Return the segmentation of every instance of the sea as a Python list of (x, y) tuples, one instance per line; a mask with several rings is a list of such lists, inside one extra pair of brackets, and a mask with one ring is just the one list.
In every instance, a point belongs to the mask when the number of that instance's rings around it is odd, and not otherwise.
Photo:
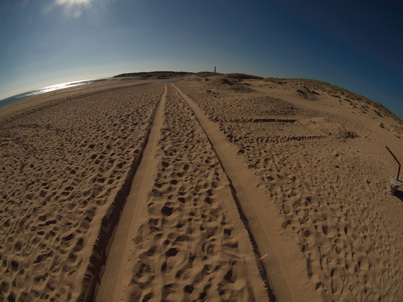
[(106, 79), (99, 79), (97, 80), (93, 80), (75, 81), (62, 83), (45, 87), (35, 90), (33, 90), (19, 94), (0, 100), (0, 107), (3, 107), (9, 104), (22, 100), (26, 99), (30, 97), (42, 94), (53, 91), (72, 87), (82, 85), (104, 80)]

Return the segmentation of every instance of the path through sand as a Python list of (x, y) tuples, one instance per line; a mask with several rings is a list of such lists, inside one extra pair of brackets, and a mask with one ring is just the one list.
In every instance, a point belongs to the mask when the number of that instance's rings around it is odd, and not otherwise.
[(251, 238), (256, 246), (255, 250), (258, 254), (265, 268), (270, 285), (272, 287), (276, 297), (280, 301), (319, 301), (320, 297), (311, 284), (306, 276), (303, 265), (303, 260), (295, 242), (287, 241), (280, 237), (281, 220), (273, 204), (269, 204), (265, 205), (262, 201), (268, 199), (263, 190), (258, 187), (259, 182), (255, 175), (243, 165), (236, 155), (237, 151), (230, 143), (226, 141), (225, 137), (219, 130), (218, 126), (213, 123), (209, 119), (192, 100), (183, 93), (180, 89), (175, 86), (182, 97), (194, 111), (201, 125), (206, 133), (216, 152), (234, 188), (240, 211), (243, 215), (247, 227), (251, 233)]
[(7, 106), (0, 111), (0, 185), (0, 301), (336, 301), (401, 301), (403, 277), (402, 192), (394, 196), (388, 195), (390, 177), (396, 170), (396, 163), (385, 148), (386, 144), (401, 158), (403, 125), (380, 106), (361, 97), (327, 84), (305, 80), (244, 80), (240, 75), (216, 75), (207, 77), (194, 75), (172, 84), (172, 80), (146, 80), (130, 77), (47, 94)]
[(0, 275), (1, 281), (0, 300), (17, 301), (75, 301), (80, 299), (82, 284), (85, 279), (85, 291), (90, 291), (90, 286), (98, 276), (97, 269), (102, 258), (102, 238), (104, 223), (117, 216), (111, 215), (120, 203), (126, 182), (138, 158), (152, 114), (159, 98), (161, 86), (123, 86), (120, 82), (110, 81), (110, 86), (118, 88), (111, 90), (105, 90), (108, 85), (92, 85), (77, 95), (76, 91), (47, 94), (19, 104), (12, 104), (1, 112), (0, 125), (1, 156), (0, 171), (1, 204), (0, 217)]
[[(390, 177), (396, 172), (396, 164), (386, 150), (385, 144), (399, 153), (398, 158), (402, 158), (402, 138), (398, 135), (402, 125), (376, 104), (352, 93), (327, 84), (305, 80), (286, 80), (242, 81), (237, 77), (213, 76), (208, 78), (192, 77), (175, 84), (185, 93), (208, 115), (240, 155), (238, 161), (246, 164), (249, 171), (259, 178), (259, 187), (265, 190), (266, 198), (255, 202), (261, 202), (263, 208), (274, 208), (273, 212), (282, 217), (282, 227), (274, 230), (282, 237), (281, 246), (287, 238), (297, 244), (305, 260), (305, 273), (324, 301), (338, 300), (371, 301), (402, 301), (402, 251), (401, 197), (388, 195)], [(297, 94), (300, 90), (316, 92), (308, 99)], [(278, 276), (268, 273), (272, 279)]]
[(152, 124), (149, 136), (148, 141), (144, 150), (144, 155), (137, 170), (131, 186), (130, 193), (126, 200), (126, 203), (111, 241), (111, 245), (107, 254), (107, 263), (102, 277), (102, 281), (97, 294), (97, 300), (102, 301), (118, 301), (124, 292), (122, 280), (125, 276), (130, 275), (130, 267), (124, 262), (131, 251), (130, 241), (136, 235), (136, 228), (132, 225), (140, 218), (139, 214), (143, 212), (145, 207), (145, 202), (141, 202), (147, 198), (147, 193), (151, 188), (154, 174), (149, 172), (155, 171), (157, 162), (153, 160), (156, 155), (156, 151), (162, 125), (163, 115), (167, 91), (166, 84)]
[(265, 289), (259, 271), (250, 238), (240, 217), (227, 176), (210, 142), (195, 116), (193, 111), (176, 91), (170, 87), (166, 97), (166, 105), (164, 110), (164, 95), (153, 125), (144, 157), (133, 181), (132, 192), (129, 196), (111, 245), (106, 267), (97, 296), (96, 301), (140, 300), (163, 301), (215, 300), (248, 301), (259, 301), (268, 300), (268, 293)]

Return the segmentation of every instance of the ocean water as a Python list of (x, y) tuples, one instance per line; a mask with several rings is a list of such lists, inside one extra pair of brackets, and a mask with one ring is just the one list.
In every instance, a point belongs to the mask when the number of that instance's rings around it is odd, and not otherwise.
[(38, 89), (39, 90), (34, 90), (26, 92), (16, 95), (0, 100), (0, 107), (2, 107), (15, 102), (26, 99), (30, 97), (61, 89), (92, 83), (98, 81), (102, 81), (100, 80), (87, 80), (83, 81), (79, 81), (69, 82), (53, 85)]

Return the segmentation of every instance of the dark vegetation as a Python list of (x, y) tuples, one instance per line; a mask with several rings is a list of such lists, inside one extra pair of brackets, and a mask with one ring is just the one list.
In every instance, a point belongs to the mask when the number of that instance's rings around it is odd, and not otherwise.
[(215, 76), (224, 75), (221, 73), (216, 73), (212, 72), (205, 71), (201, 72), (200, 72), (193, 74), (199, 77), (208, 77)]
[(128, 73), (120, 74), (113, 77), (116, 78), (135, 77), (139, 77), (145, 79), (167, 79), (175, 77), (180, 77), (193, 74), (194, 73), (189, 72), (185, 72), (181, 71), (182, 72), (168, 71), (154, 71), (152, 72), (140, 72)]
[(264, 78), (252, 75), (245, 74), (239, 73), (233, 73), (229, 74), (226, 74), (226, 77), (234, 80), (238, 80), (255, 79), (262, 79)]

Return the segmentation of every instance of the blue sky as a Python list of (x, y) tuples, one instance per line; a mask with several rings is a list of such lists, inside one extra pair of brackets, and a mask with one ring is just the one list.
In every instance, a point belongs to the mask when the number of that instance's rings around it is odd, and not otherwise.
[(297, 77), (321, 80), (343, 87), (382, 103), (403, 119), (403, 3), (399, 0), (370, 1), (356, 0), (269, 0), (265, 1), (211, 0), (197, 1), (181, 0), (0, 0), (0, 99), (25, 91), (63, 82), (107, 77), (127, 72), (160, 70), (193, 71), (213, 70), (216, 65), (219, 72), (242, 72), (268, 77)]

